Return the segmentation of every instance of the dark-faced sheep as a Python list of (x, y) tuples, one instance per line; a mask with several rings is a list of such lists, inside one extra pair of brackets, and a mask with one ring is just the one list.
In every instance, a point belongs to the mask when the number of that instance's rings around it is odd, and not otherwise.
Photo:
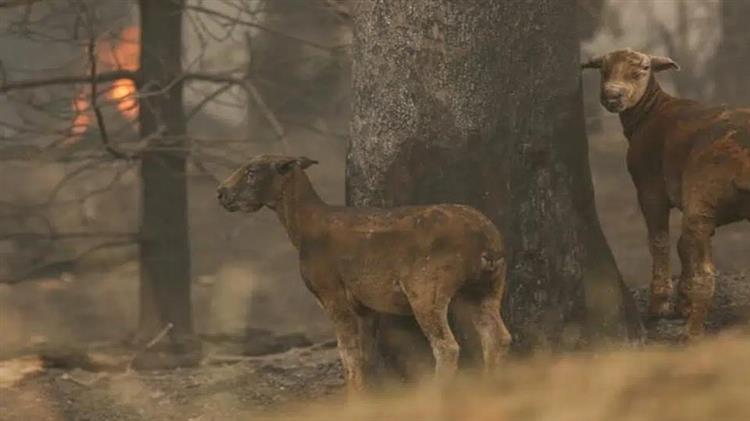
[[(725, 106), (706, 106), (696, 101), (676, 98), (663, 91), (653, 75), (657, 72), (680, 68), (672, 59), (649, 55), (628, 49), (611, 52), (584, 63), (581, 67), (601, 69), (600, 103), (610, 112), (618, 113), (629, 144), (627, 164), (638, 193), (638, 199), (648, 230), (649, 245), (653, 260), (653, 269), (649, 313), (653, 317), (668, 317), (675, 315), (688, 318), (687, 337), (703, 335), (705, 319), (714, 293), (716, 275), (711, 256), (711, 239), (716, 228), (722, 225), (750, 219), (750, 108), (733, 108)], [(679, 208), (683, 214), (681, 235), (677, 246), (682, 268), (675, 307), (670, 267), (669, 213), (672, 208)]]
[(505, 253), (501, 236), (496, 227), (480, 212), (467, 206), (445, 205), (401, 207), (389, 209), (330, 206), (321, 201), (303, 170), (316, 162), (309, 159), (266, 155), (253, 158), (218, 187), (218, 199), (228, 211), (254, 212), (265, 206), (277, 214), (299, 254), (301, 276), (333, 323), (348, 386), (355, 390), (363, 389), (365, 372), (372, 356), (377, 313), (413, 315), (430, 343), (436, 362), (436, 375), (449, 378), (456, 369), (459, 347), (448, 324), (449, 305), (456, 299), (472, 313), (472, 322), (479, 336), (485, 365), (489, 370), (497, 365), (510, 342), (510, 336), (500, 316), (501, 302), (505, 284)]

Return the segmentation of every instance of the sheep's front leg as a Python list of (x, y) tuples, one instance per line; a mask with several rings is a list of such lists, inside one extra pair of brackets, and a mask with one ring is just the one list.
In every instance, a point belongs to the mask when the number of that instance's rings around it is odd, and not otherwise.
[(639, 203), (647, 226), (649, 250), (652, 258), (652, 271), (651, 290), (648, 313), (651, 318), (673, 317), (674, 313), (674, 307), (672, 299), (674, 292), (674, 287), (671, 276), (670, 259), (670, 244), (669, 223), (670, 207), (667, 194), (647, 191), (639, 194)]
[(340, 357), (345, 374), (346, 383), (350, 393), (363, 391), (366, 385), (365, 378), (367, 367), (367, 359), (365, 356), (363, 342), (361, 335), (360, 328), (362, 322), (354, 310), (346, 303), (332, 303), (324, 305), (332, 323), (336, 334)]
[(359, 346), (362, 357), (363, 368), (366, 382), (369, 383), (370, 379), (375, 374), (377, 358), (377, 342), (376, 344), (378, 321), (379, 321), (377, 313), (368, 309), (359, 307), (357, 311), (359, 327), (358, 328), (360, 342)]
[(369, 332), (373, 323), (365, 312), (361, 311), (351, 299), (345, 287), (336, 275), (332, 273), (319, 261), (312, 259), (300, 263), (301, 275), (308, 288), (315, 296), (332, 323), (337, 340), (339, 353), (345, 376), (346, 383), (350, 393), (360, 391), (365, 388), (365, 378), (368, 361), (367, 349), (371, 342), (364, 339), (365, 335), (371, 335), (374, 339), (374, 332)]
[(367, 385), (367, 374), (372, 370), (375, 342), (376, 314), (351, 302), (343, 286), (338, 284), (335, 289), (327, 289), (316, 293), (320, 303), (332, 322), (337, 339), (339, 354), (345, 374), (346, 383), (350, 394), (364, 390)]

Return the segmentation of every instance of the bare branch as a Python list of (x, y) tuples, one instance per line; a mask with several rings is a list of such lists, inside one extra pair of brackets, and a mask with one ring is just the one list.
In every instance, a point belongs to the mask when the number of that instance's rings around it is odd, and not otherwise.
[(42, 0), (3, 0), (5, 1), (0, 1), (0, 8), (8, 8), (22, 6), (29, 6)]
[(52, 190), (49, 195), (46, 203), (51, 203), (55, 201), (57, 197), (60, 192), (68, 182), (76, 177), (81, 174), (95, 169), (100, 166), (104, 165), (104, 162), (100, 161), (91, 161), (93, 162), (88, 162), (80, 166), (65, 174), (58, 183)]
[(86, 12), (87, 18), (87, 25), (89, 32), (89, 41), (87, 49), (90, 69), (90, 76), (91, 100), (90, 104), (95, 116), (100, 134), (100, 139), (103, 145), (104, 149), (114, 157), (118, 159), (131, 159), (131, 157), (118, 150), (111, 145), (108, 133), (106, 129), (104, 118), (98, 103), (98, 91), (96, 45), (96, 35), (94, 30), (94, 26), (92, 12), (87, 8)]
[(0, 236), (0, 240), (17, 239), (21, 238), (46, 239), (55, 241), (76, 240), (98, 238), (129, 238), (134, 240), (138, 237), (135, 233), (125, 232), (80, 232), (58, 233), (50, 233), (46, 234), (30, 232), (17, 232)]
[(190, 72), (183, 75), (185, 80), (193, 80), (217, 83), (223, 83), (233, 85), (237, 85), (243, 88), (251, 99), (255, 102), (259, 109), (271, 126), (279, 139), (285, 152), (290, 150), (289, 145), (287, 144), (285, 131), (283, 127), (263, 98), (259, 91), (249, 78), (241, 78), (228, 75), (209, 73), (204, 73)]
[(10, 279), (0, 280), (0, 284), (6, 284), (11, 285), (20, 283), (24, 281), (38, 279), (43, 279), (42, 273), (53, 271), (58, 272), (66, 272), (74, 266), (78, 261), (83, 259), (93, 253), (104, 249), (126, 247), (138, 245), (132, 240), (126, 241), (114, 241), (97, 244), (87, 249), (75, 256), (71, 258), (42, 263), (31, 267), (23, 272), (22, 274)]
[(255, 85), (251, 83), (249, 79), (246, 79), (246, 83), (245, 88), (252, 97), (255, 102), (276, 133), (283, 146), (285, 152), (288, 152), (290, 149), (287, 143), (284, 129), (275, 115), (265, 102)]
[(351, 25), (353, 17), (352, 16), (351, 3), (345, 0), (323, 0), (324, 5), (335, 15), (344, 22), (349, 25)]
[(144, 349), (149, 349), (153, 347), (165, 337), (174, 326), (173, 322), (168, 322), (165, 326), (158, 334), (145, 345)]
[(307, 45), (326, 52), (331, 52), (340, 47), (338, 46), (328, 46), (293, 36), (264, 26), (257, 23), (242, 19), (238, 17), (233, 17), (215, 10), (196, 5), (190, 5), (185, 7), (186, 10), (194, 11), (219, 18), (231, 24), (240, 24), (247, 27), (261, 30), (270, 34)]
[(211, 172), (208, 169), (202, 161), (195, 156), (195, 154), (191, 154), (191, 160), (196, 169), (202, 174), (207, 177), (211, 179), (214, 183), (218, 185), (221, 181)]
[(186, 113), (186, 121), (190, 120), (199, 112), (210, 102), (225, 92), (233, 86), (232, 84), (226, 84), (220, 87), (210, 94), (205, 96), (202, 100)]
[[(3, 83), (0, 87), (0, 93), (6, 93), (14, 90), (35, 88), (47, 86), (91, 83), (92, 75), (78, 76), (63, 76), (54, 78), (36, 79), (14, 82)], [(139, 72), (127, 70), (116, 70), (95, 74), (94, 77), (98, 83), (112, 82), (119, 79), (129, 79), (137, 82), (139, 79)]]

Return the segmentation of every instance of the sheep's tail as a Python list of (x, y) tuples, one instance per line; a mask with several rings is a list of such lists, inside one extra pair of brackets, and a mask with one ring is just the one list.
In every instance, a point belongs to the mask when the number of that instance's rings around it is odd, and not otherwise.
[(485, 251), (481, 256), (481, 270), (486, 273), (494, 273), (500, 270), (505, 260), (504, 256), (500, 255), (496, 253)]
[(750, 170), (748, 170), (746, 176), (742, 178), (735, 179), (734, 183), (737, 189), (744, 192), (750, 193)]

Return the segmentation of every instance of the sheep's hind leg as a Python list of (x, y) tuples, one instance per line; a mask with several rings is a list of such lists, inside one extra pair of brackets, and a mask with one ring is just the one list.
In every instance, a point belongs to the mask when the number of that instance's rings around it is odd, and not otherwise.
[(501, 317), (501, 297), (490, 296), (481, 298), (471, 295), (463, 294), (455, 298), (460, 298), (462, 305), (466, 312), (470, 315), (472, 324), (477, 333), (480, 343), (485, 371), (490, 374), (499, 366), (503, 356), (506, 354), (511, 342), (511, 336)]
[(511, 343), (511, 335), (501, 317), (500, 311), (501, 309), (500, 298), (488, 297), (481, 301), (477, 309), (477, 315), (476, 324), (482, 346), (483, 356), (486, 371), (490, 372), (496, 369), (499, 365), (502, 358), (506, 353)]
[(439, 287), (431, 280), (426, 280), (422, 283), (416, 282), (417, 285), (401, 285), (408, 299), (416, 320), (429, 342), (435, 359), (435, 372), (437, 380), (446, 380), (452, 378), (458, 367), (459, 346), (450, 328), (448, 320), (448, 308), (453, 295), (434, 290)]
[(506, 353), (511, 343), (511, 336), (501, 316), (501, 305), (505, 284), (505, 267), (489, 275), (491, 281), (488, 289), (482, 288), (468, 288), (461, 291), (455, 298), (470, 316), (472, 324), (477, 333), (482, 351), (485, 373), (492, 373), (500, 364), (502, 358)]
[(714, 295), (716, 272), (711, 257), (711, 240), (715, 227), (714, 219), (707, 215), (706, 210), (694, 211), (688, 210), (683, 217), (682, 232), (678, 245), (678, 250), (682, 265), (682, 271), (678, 294), (677, 312), (688, 318), (687, 325), (687, 338), (694, 338), (702, 336), (704, 332), (704, 324)]
[(414, 315), (421, 329), (428, 339), (436, 362), (435, 372), (437, 379), (444, 380), (452, 378), (456, 371), (458, 366), (459, 346), (453, 334), (450, 329), (447, 316), (448, 310), (448, 304), (433, 308), (422, 308), (414, 310)]

